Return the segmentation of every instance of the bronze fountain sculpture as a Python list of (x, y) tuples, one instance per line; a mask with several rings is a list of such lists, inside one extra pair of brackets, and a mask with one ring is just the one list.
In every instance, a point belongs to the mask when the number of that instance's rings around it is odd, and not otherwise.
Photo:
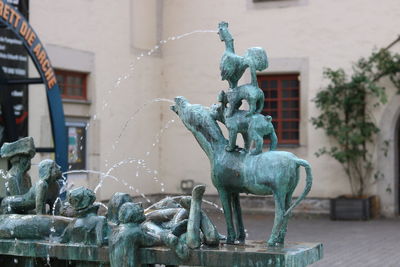
[[(289, 217), (291, 212), (306, 196), (311, 189), (312, 181), (311, 167), (307, 161), (298, 158), (291, 153), (282, 151), (274, 151), (277, 144), (277, 138), (271, 122), (271, 117), (258, 114), (262, 110), (264, 95), (257, 85), (255, 71), (268, 67), (266, 54), (262, 48), (251, 48), (247, 51), (258, 51), (258, 53), (247, 53), (243, 58), (234, 54), (233, 39), (228, 30), (228, 23), (222, 21), (219, 25), (219, 33), (221, 40), (225, 42), (226, 48), (221, 60), (221, 75), (223, 80), (228, 80), (230, 88), (226, 94), (223, 90), (218, 97), (220, 103), (209, 108), (191, 104), (183, 97), (175, 97), (175, 105), (170, 107), (180, 118), (188, 130), (192, 132), (198, 142), (209, 158), (211, 166), (211, 179), (219, 194), (227, 225), (227, 244), (234, 244), (235, 240), (243, 244), (245, 240), (245, 234), (241, 212), (239, 197), (240, 193), (260, 195), (273, 195), (275, 200), (275, 219), (271, 235), (267, 243), (271, 246), (281, 246), (284, 242)], [(302, 194), (292, 204), (292, 196), (299, 180), (299, 167), (304, 167), (306, 172), (306, 185)], [(237, 87), (238, 82), (247, 67), (251, 69), (252, 83)], [(267, 135), (271, 140), (270, 151), (262, 153), (263, 135)], [(225, 139), (216, 119), (225, 124), (229, 131), (229, 142)], [(243, 134), (245, 145), (244, 149), (236, 146), (236, 136), (238, 132)], [(242, 100), (246, 100), (249, 104), (249, 111), (239, 110)], [(255, 149), (249, 151), (251, 141), (255, 142)], [(229, 110), (225, 109), (229, 103)]]
[[(67, 200), (61, 200), (59, 196), (64, 179), (58, 165), (52, 160), (43, 160), (39, 165), (39, 180), (32, 186), (28, 172), (35, 150), (33, 139), (29, 137), (3, 145), (0, 152), (2, 157), (9, 159), (11, 167), (4, 177), (7, 181), (7, 196), (0, 200), (0, 266), (10, 266), (17, 264), (21, 266), (97, 266), (126, 267), (153, 266), (157, 262), (171, 267), (182, 264), (192, 266), (305, 266), (322, 258), (322, 245), (310, 243), (284, 244), (286, 229), (291, 212), (306, 196), (311, 188), (312, 180), (311, 167), (307, 162), (288, 152), (276, 151), (278, 140), (270, 116), (260, 114), (264, 104), (264, 95), (257, 83), (256, 71), (260, 71), (268, 67), (268, 59), (264, 49), (257, 47), (248, 49), (243, 57), (235, 54), (232, 37), (228, 30), (228, 23), (222, 21), (219, 25), (219, 38), (225, 42), (226, 49), (221, 60), (221, 77), (229, 83), (228, 89), (219, 93), (216, 103), (209, 108), (189, 103), (184, 97), (176, 97), (172, 109), (192, 133), (210, 160), (212, 181), (219, 193), (227, 226), (227, 238), (220, 234), (211, 219), (201, 207), (205, 185), (194, 186), (191, 196), (167, 197), (145, 209), (128, 194), (116, 192), (107, 204), (108, 210), (105, 216), (98, 215), (99, 204), (93, 191), (83, 187), (69, 190)], [(271, 235), (266, 245), (256, 241), (246, 242), (239, 197), (240, 192), (258, 195), (273, 195), (275, 200), (275, 220)], [(298, 183), (300, 167), (304, 167), (306, 174), (306, 185), (301, 195), (292, 203), (292, 195)], [(238, 86), (238, 82), (248, 67), (251, 74), (251, 83)], [(216, 121), (223, 123), (229, 131), (229, 140), (225, 139)], [(270, 140), (269, 152), (262, 152), (264, 135)], [(244, 148), (236, 146), (236, 140), (239, 133), (244, 137)], [(243, 100), (248, 102), (249, 110), (240, 110)]]

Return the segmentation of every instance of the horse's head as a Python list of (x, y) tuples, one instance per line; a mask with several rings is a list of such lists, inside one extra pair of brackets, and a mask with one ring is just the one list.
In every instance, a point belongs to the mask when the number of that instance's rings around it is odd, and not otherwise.
[[(179, 96), (174, 98), (175, 104), (169, 108), (176, 113), (182, 121), (186, 127), (193, 133), (198, 141), (204, 148), (205, 143), (212, 144), (216, 144), (216, 143), (225, 145), (226, 141), (218, 125), (212, 115), (210, 109), (198, 104), (191, 104), (185, 97)], [(209, 153), (210, 149), (206, 148)]]
[(180, 118), (186, 126), (190, 126), (197, 127), (200, 123), (201, 125), (204, 118), (210, 117), (210, 111), (206, 108), (200, 105), (196, 104), (191, 104), (185, 97), (181, 96), (174, 97), (175, 105), (170, 106), (170, 109), (176, 113)]

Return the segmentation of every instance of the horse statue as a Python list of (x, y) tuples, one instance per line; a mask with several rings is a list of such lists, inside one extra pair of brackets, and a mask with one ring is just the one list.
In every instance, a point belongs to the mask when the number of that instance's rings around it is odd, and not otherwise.
[[(209, 109), (200, 105), (191, 104), (182, 96), (175, 98), (175, 105), (171, 106), (171, 110), (175, 112), (189, 131), (194, 135), (197, 141), (209, 158), (211, 166), (211, 179), (218, 192), (223, 207), (227, 228), (227, 244), (234, 244), (236, 240), (240, 243), (245, 243), (245, 234), (239, 198), (239, 193), (248, 193), (256, 195), (273, 195), (275, 202), (275, 218), (271, 235), (267, 242), (268, 246), (281, 246), (284, 242), (288, 220), (293, 209), (304, 199), (311, 189), (312, 181), (312, 175), (311, 168), (308, 162), (297, 157), (290, 152), (278, 151), (269, 151), (254, 155), (243, 149), (237, 149), (231, 152), (224, 150), (228, 143), (224, 137), (220, 128)], [(294, 203), (292, 203), (292, 196), (299, 180), (299, 166), (305, 167), (306, 177), (306, 184), (304, 190)]]

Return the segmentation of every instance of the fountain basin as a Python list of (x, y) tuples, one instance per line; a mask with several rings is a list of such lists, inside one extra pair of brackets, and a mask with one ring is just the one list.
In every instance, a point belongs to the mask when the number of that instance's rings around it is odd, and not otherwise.
[(51, 235), (60, 237), (64, 230), (67, 226), (72, 220), (72, 218), (64, 217), (60, 216), (42, 215), (25, 215), (14, 214), (10, 215), (0, 215), (0, 239), (16, 239), (41, 240), (49, 238)]
[[(170, 249), (163, 247), (139, 248), (141, 264), (155, 264), (197, 266), (217, 266), (221, 267), (226, 266), (256, 267), (273, 266), (300, 267), (309, 265), (319, 260), (323, 257), (323, 247), (321, 243), (287, 242), (283, 248), (269, 248), (265, 245), (265, 241), (246, 241), (246, 245), (231, 245), (221, 244), (218, 248), (203, 246), (198, 249), (191, 250), (189, 259), (186, 261), (181, 261)], [(2, 257), (15, 258), (19, 259), (24, 258), (51, 258), (52, 262), (57, 261), (61, 263), (65, 261), (71, 261), (92, 266), (109, 266), (108, 247), (86, 246), (79, 244), (64, 244), (45, 242), (19, 241), (9, 240), (0, 240), (0, 262)]]

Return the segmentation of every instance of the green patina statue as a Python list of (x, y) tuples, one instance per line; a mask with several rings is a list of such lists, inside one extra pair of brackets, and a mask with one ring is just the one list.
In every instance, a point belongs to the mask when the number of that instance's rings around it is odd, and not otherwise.
[(232, 36), (228, 30), (228, 22), (221, 22), (218, 26), (218, 33), (221, 41), (225, 42), (225, 51), (222, 56), (220, 66), (221, 76), (222, 80), (227, 80), (231, 89), (235, 89), (237, 86), (240, 79), (248, 67), (250, 69), (251, 77), (251, 85), (258, 87), (257, 86), (257, 80), (256, 71), (262, 71), (268, 67), (268, 62), (266, 53), (263, 48), (257, 47), (253, 47), (248, 49), (243, 57), (235, 54), (234, 45), (234, 40)]
[(35, 149), (34, 142), (32, 137), (26, 137), (12, 143), (4, 143), (1, 148), (0, 153), (1, 157), (9, 160), (11, 167), (8, 171), (5, 177), (7, 179), (6, 186), (8, 196), (18, 195), (22, 195), (28, 192), (32, 185), (30, 176), (29, 176), (28, 172), (31, 166), (31, 160), (35, 154)]
[(106, 216), (109, 223), (118, 224), (119, 224), (118, 213), (120, 208), (124, 203), (129, 202), (133, 202), (133, 198), (128, 194), (127, 193), (115, 192), (109, 201), (107, 205), (107, 216)]
[[(249, 48), (244, 57), (236, 55), (233, 46), (233, 39), (228, 30), (227, 22), (220, 22), (219, 27), (219, 36), (225, 43), (225, 51), (221, 59), (220, 67), (222, 80), (227, 80), (230, 86), (226, 94), (223, 90), (218, 97), (218, 104), (212, 105), (210, 109), (204, 107), (200, 105), (192, 105), (183, 97), (175, 97), (175, 105), (170, 107), (180, 118), (188, 130), (190, 130), (209, 158), (211, 166), (211, 178), (214, 185), (217, 189), (221, 200), (227, 225), (227, 244), (233, 244), (236, 240), (242, 244), (245, 240), (245, 233), (242, 218), (239, 197), (239, 193), (249, 193), (257, 195), (273, 195), (275, 200), (275, 220), (271, 235), (267, 243), (271, 246), (281, 246), (284, 242), (288, 220), (292, 209), (302, 201), (311, 189), (312, 181), (311, 168), (307, 161), (298, 158), (290, 152), (275, 151), (278, 142), (272, 122), (272, 117), (259, 114), (263, 109), (264, 94), (257, 84), (256, 72), (265, 69), (268, 65), (266, 53), (262, 48)], [(304, 166), (306, 173), (306, 185), (304, 191), (296, 201), (292, 204), (292, 195), (299, 181), (299, 166)], [(252, 79), (251, 84), (237, 85), (244, 72), (249, 66)], [(229, 132), (229, 142), (225, 139), (219, 126), (216, 121), (222, 122), (227, 128)], [(270, 151), (262, 153), (263, 139), (264, 135), (270, 139)], [(242, 134), (245, 144), (244, 150), (236, 146), (236, 138), (238, 133)], [(249, 111), (239, 110), (243, 100), (246, 100), (249, 106)], [(255, 148), (250, 150), (252, 143), (254, 143)]]
[(270, 151), (275, 150), (277, 145), (278, 140), (272, 123), (272, 116), (264, 116), (261, 114), (255, 114), (248, 116), (249, 112), (241, 110), (237, 110), (232, 116), (227, 116), (226, 105), (227, 107), (227, 102), (224, 91), (222, 91), (218, 97), (220, 103), (214, 104), (210, 107), (211, 116), (215, 119), (223, 123), (227, 128), (229, 132), (229, 142), (226, 148), (227, 151), (232, 151), (237, 148), (236, 144), (237, 134), (240, 132), (243, 138), (245, 149), (249, 152), (251, 143), (254, 142), (255, 148), (250, 152), (254, 155), (262, 152), (262, 147), (264, 142), (263, 137), (267, 135), (270, 140)]
[[(40, 245), (50, 244), (47, 254), (48, 264), (51, 260), (48, 253), (59, 253), (58, 249), (51, 249), (59, 240), (63, 251), (74, 259), (81, 259), (83, 249), (97, 249), (104, 251), (108, 243), (110, 267), (135, 267), (144, 262), (153, 263), (154, 251), (158, 251), (159, 260), (175, 264), (205, 265), (198, 262), (211, 262), (217, 254), (206, 254), (212, 250), (219, 251), (225, 261), (226, 250), (219, 244), (224, 237), (219, 234), (214, 224), (201, 207), (205, 185), (194, 186), (191, 196), (164, 199), (144, 210), (141, 203), (134, 203), (132, 197), (124, 193), (115, 193), (108, 204), (108, 212), (106, 217), (98, 215), (99, 203), (95, 203), (96, 196), (92, 190), (80, 187), (68, 192), (68, 202), (64, 202), (60, 210), (74, 218), (46, 215), (56, 206), (62, 180), (61, 168), (52, 160), (43, 160), (39, 165), (39, 180), (33, 187), (28, 173), (30, 162), (35, 153), (33, 139), (29, 137), (2, 146), (0, 155), (9, 160), (12, 167), (6, 174), (8, 194), (1, 202), (0, 229), (0, 238), (8, 242), (15, 240), (15, 251), (10, 247), (0, 247), (24, 257), (20, 263), (25, 266), (35, 266), (34, 257), (38, 257), (37, 242), (25, 253), (21, 254), (17, 239), (41, 241)], [(278, 143), (271, 116), (261, 114), (264, 103), (264, 94), (258, 86), (256, 72), (268, 68), (268, 60), (264, 49), (257, 47), (249, 48), (243, 57), (235, 54), (232, 37), (228, 30), (228, 23), (220, 22), (218, 33), (226, 48), (220, 62), (221, 78), (229, 82), (229, 89), (218, 94), (218, 102), (209, 108), (191, 104), (183, 97), (176, 97), (172, 109), (192, 133), (210, 160), (212, 181), (219, 193), (227, 225), (226, 244), (245, 243), (245, 231), (242, 219), (239, 197), (240, 192), (258, 195), (273, 195), (275, 200), (275, 220), (271, 235), (267, 242), (269, 246), (275, 247), (283, 244), (291, 211), (303, 200), (311, 189), (312, 181), (311, 168), (307, 161), (298, 158), (290, 152), (275, 151)], [(293, 250), (288, 251), (286, 247), (282, 249), (272, 248), (264, 253), (268, 255), (268, 261), (260, 262), (263, 266), (275, 263), (280, 266), (282, 250), (286, 256), (296, 251), (303, 255), (304, 251), (295, 246)], [(299, 167), (305, 167), (306, 185), (301, 195), (292, 204), (292, 195), (299, 181)], [(251, 74), (251, 83), (238, 86), (239, 81), (248, 67)], [(150, 252), (140, 247), (167, 246), (176, 256), (171, 258), (170, 251), (163, 248)], [(319, 251), (314, 251), (317, 255), (301, 258), (302, 266), (320, 257)], [(86, 260), (93, 260), (93, 254), (84, 254), (84, 261), (76, 262), (76, 266), (86, 266)], [(262, 152), (264, 135), (270, 139), (269, 152)], [(225, 139), (217, 121), (225, 125), (229, 132), (229, 140)], [(244, 148), (235, 145), (238, 133), (244, 137)], [(239, 110), (244, 100), (248, 103), (249, 110)], [(240, 260), (244, 257), (235, 255), (233, 259)], [(101, 257), (99, 265), (108, 260)], [(35, 211), (37, 215), (23, 215)], [(252, 262), (253, 258), (243, 259), (247, 262)], [(51, 210), (45, 209), (48, 204)], [(206, 249), (198, 249), (204, 245)]]
[[(187, 233), (185, 237), (187, 245), (191, 248), (198, 248), (203, 243), (209, 246), (218, 246), (219, 244), (220, 236), (215, 226), (205, 212), (201, 208), (202, 199), (205, 189), (205, 185), (200, 185), (193, 187), (192, 196), (182, 196), (178, 202), (168, 197), (156, 203), (149, 208), (146, 214), (147, 221), (154, 222), (165, 229), (170, 229), (177, 237)], [(199, 239), (202, 234), (203, 240)]]
[(118, 205), (123, 203), (118, 210), (118, 221), (111, 234), (109, 242), (110, 250), (110, 258), (111, 266), (139, 266), (139, 257), (137, 254), (137, 248), (159, 245), (165, 245), (173, 250), (180, 259), (187, 260), (189, 256), (189, 249), (195, 249), (200, 247), (202, 243), (212, 246), (218, 246), (219, 242), (219, 235), (214, 225), (209, 218), (201, 209), (202, 198), (205, 188), (202, 184), (194, 188), (191, 197), (182, 197), (178, 203), (167, 199), (155, 204), (149, 212), (145, 214), (145, 212), (140, 204), (131, 202), (120, 193), (112, 198), (112, 203)]
[(246, 100), (249, 106), (249, 110), (247, 116), (250, 116), (256, 113), (260, 113), (263, 109), (264, 105), (264, 94), (261, 89), (256, 86), (249, 84), (245, 84), (233, 89), (229, 89), (226, 94), (226, 98), (228, 103), (229, 103), (229, 107), (227, 107), (227, 115), (228, 117), (232, 116), (234, 112), (238, 110), (242, 103), (242, 100)]
[(148, 234), (142, 229), (141, 224), (146, 220), (143, 209), (138, 203), (126, 202), (120, 207), (118, 219), (120, 223), (119, 227), (114, 230), (111, 234), (109, 242), (110, 256), (110, 262), (111, 266), (132, 267), (140, 266), (139, 257), (137, 252), (139, 247), (154, 246), (157, 242), (157, 238)]
[[(271, 151), (253, 155), (242, 149), (238, 149), (231, 152), (224, 150), (229, 143), (224, 137), (220, 128), (211, 114), (210, 110), (200, 105), (192, 105), (183, 97), (175, 97), (175, 104), (171, 108), (180, 118), (188, 130), (190, 130), (210, 160), (211, 168), (211, 178), (214, 185), (217, 189), (221, 200), (227, 225), (227, 243), (233, 244), (235, 240), (243, 243), (245, 239), (245, 233), (241, 213), (239, 198), (239, 193), (249, 193), (257, 195), (274, 195), (275, 201), (275, 219), (272, 233), (268, 241), (268, 245), (275, 246), (283, 244), (290, 212), (303, 200), (310, 190), (312, 183), (311, 167), (306, 161), (298, 158), (291, 153), (282, 151)], [(303, 192), (295, 202), (291, 203), (293, 193), (299, 181), (299, 166), (305, 167), (306, 173), (306, 186)], [(236, 234), (233, 219), (236, 225)]]
[(47, 159), (39, 162), (39, 179), (34, 186), (30, 188), (28, 192), (22, 195), (16, 195), (5, 197), (1, 203), (1, 210), (3, 214), (10, 214), (14, 213), (21, 214), (25, 214), (30, 211), (35, 209), (36, 214), (46, 214), (46, 204), (48, 204), (50, 208), (52, 208), (59, 195), (60, 187), (60, 181), (64, 178), (62, 178), (60, 166), (58, 166), (53, 160)]
[(94, 192), (91, 190), (83, 187), (79, 187), (70, 191), (68, 194), (68, 201), (75, 211), (76, 218), (67, 226), (61, 238), (61, 243), (79, 243), (87, 245), (94, 245), (101, 246), (107, 244), (109, 230), (106, 218), (103, 216), (98, 216), (97, 213), (100, 205), (93, 204), (96, 198)]

